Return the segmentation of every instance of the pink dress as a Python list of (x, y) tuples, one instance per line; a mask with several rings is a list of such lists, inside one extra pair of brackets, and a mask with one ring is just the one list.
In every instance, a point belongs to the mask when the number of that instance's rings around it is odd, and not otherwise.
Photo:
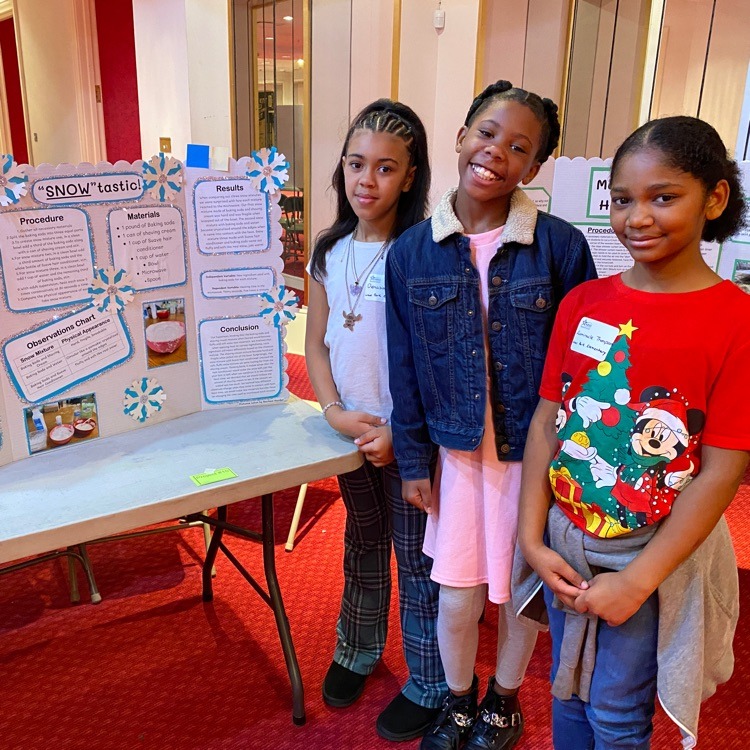
[[(498, 461), (495, 445), (495, 435), (489, 396), (490, 382), (488, 365), (487, 387), (488, 391), (483, 441), (475, 452), (469, 452), (440, 448), (433, 494), (433, 513), (428, 517), (423, 550), (433, 561), (431, 578), (441, 584), (456, 587), (470, 587), (487, 583), (489, 600), (498, 604), (510, 600), (510, 579), (516, 538), (521, 477), (521, 462)], [(503, 226), (482, 234), (469, 236), (472, 259), (480, 275), (485, 339), (485, 354), (488, 359), (487, 329), (488, 289), (488, 267), (499, 246)]]

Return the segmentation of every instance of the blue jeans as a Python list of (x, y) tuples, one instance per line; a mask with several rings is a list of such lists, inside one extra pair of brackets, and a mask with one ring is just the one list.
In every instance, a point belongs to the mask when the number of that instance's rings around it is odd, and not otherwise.
[(438, 584), (430, 579), (432, 560), (421, 552), (427, 515), (401, 498), (401, 479), (395, 461), (383, 468), (376, 468), (366, 461), (359, 469), (337, 477), (347, 513), (344, 541), (344, 589), (337, 627), (337, 642), (333, 661), (359, 674), (371, 674), (380, 659), (386, 642), (391, 592), (391, 546), (395, 551), (398, 573), (400, 613), (403, 649), (410, 676), (401, 691), (412, 702), (429, 708), (438, 707), (448, 693), (437, 641)]
[[(553, 699), (553, 742), (555, 750), (618, 750), (622, 748), (634, 748), (648, 750), (653, 727), (652, 720), (655, 708), (657, 667), (658, 597), (654, 592), (633, 616), (620, 626), (610, 627), (603, 619), (598, 622), (596, 659), (591, 683), (590, 704), (575, 696), (568, 700)], [(552, 593), (545, 585), (544, 595), (549, 615), (552, 644), (552, 678), (553, 682), (558, 668), (566, 613), (552, 607)]]

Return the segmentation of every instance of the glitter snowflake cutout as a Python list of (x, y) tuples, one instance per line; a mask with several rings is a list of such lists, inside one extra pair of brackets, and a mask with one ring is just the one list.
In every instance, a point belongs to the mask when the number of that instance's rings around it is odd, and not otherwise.
[(142, 423), (162, 409), (162, 404), (166, 397), (166, 393), (156, 379), (144, 377), (133, 381), (131, 385), (125, 389), (125, 396), (123, 400), (124, 414)]
[(261, 300), (269, 305), (261, 310), (260, 314), (269, 326), (276, 326), (283, 325), (294, 319), (296, 316), (295, 312), (297, 308), (298, 300), (295, 294), (282, 285), (277, 288), (273, 288), (269, 291), (260, 295)]
[(252, 159), (258, 164), (247, 171), (247, 176), (251, 178), (254, 187), (261, 191), (272, 194), (281, 189), (288, 179), (288, 173), (289, 165), (284, 154), (277, 151), (276, 147), (271, 147), (252, 152)]
[(13, 161), (13, 156), (9, 154), (2, 154), (0, 158), (0, 206), (7, 206), (13, 204), (18, 203), (21, 197), (27, 193), (27, 187), (28, 177), (24, 172), (20, 166)]
[(88, 289), (92, 302), (100, 312), (120, 312), (129, 303), (133, 300), (134, 289), (131, 284), (131, 280), (124, 269), (116, 270), (111, 266), (104, 269), (97, 269), (94, 279)]
[(182, 189), (183, 175), (183, 168), (181, 163), (175, 158), (160, 153), (143, 164), (143, 176), (145, 189), (151, 198), (164, 202), (173, 200)]

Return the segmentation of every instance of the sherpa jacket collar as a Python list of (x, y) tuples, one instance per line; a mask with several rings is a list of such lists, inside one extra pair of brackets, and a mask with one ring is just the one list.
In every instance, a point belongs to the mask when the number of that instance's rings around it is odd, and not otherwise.
[[(533, 243), (538, 210), (532, 200), (526, 196), (523, 190), (517, 187), (512, 194), (511, 198), (508, 218), (503, 231), (503, 243), (514, 242), (524, 245), (529, 245)], [(431, 220), (433, 242), (439, 243), (455, 233), (464, 234), (464, 228), (457, 217), (454, 209), (456, 192), (456, 188), (452, 188), (445, 193), (434, 211)]]

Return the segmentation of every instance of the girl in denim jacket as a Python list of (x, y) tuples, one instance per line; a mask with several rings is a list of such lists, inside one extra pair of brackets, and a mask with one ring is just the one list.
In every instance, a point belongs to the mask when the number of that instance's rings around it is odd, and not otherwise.
[[(557, 145), (560, 131), (556, 104), (501, 80), (486, 89), (474, 101), (456, 139), (460, 185), (443, 196), (431, 219), (403, 233), (388, 255), (386, 276), (388, 341), (394, 451), (401, 470), (404, 499), (428, 514), (424, 551), (433, 559), (432, 578), (439, 583), (438, 642), (450, 692), (441, 712), (422, 740), (422, 750), (456, 750), (465, 740), (471, 750), (507, 750), (518, 743), (524, 725), (517, 693), (536, 642), (536, 630), (517, 620), (509, 604), (511, 567), (516, 540), (522, 454), (529, 422), (536, 405), (543, 361), (557, 305), (567, 291), (596, 274), (584, 235), (562, 220), (540, 213), (518, 185), (529, 184)], [(487, 597), (499, 606), (497, 664), (484, 699), (478, 708), (478, 679), (474, 672), (478, 640), (478, 624)], [(429, 480), (429, 460), (435, 443), (440, 446), (435, 484)]]
[(437, 584), (429, 579), (431, 560), (422, 553), (425, 515), (402, 499), (399, 469), (394, 460), (388, 419), (391, 409), (384, 330), (385, 322), (384, 268), (389, 244), (406, 229), (425, 217), (430, 180), (426, 135), (419, 117), (407, 106), (382, 98), (364, 108), (351, 123), (333, 179), (338, 204), (337, 221), (317, 238), (311, 262), (306, 342), (306, 358), (310, 378), (325, 416), (334, 429), (354, 439), (366, 459), (361, 468), (337, 477), (347, 512), (344, 542), (344, 590), (337, 627), (337, 645), (323, 685), (323, 700), (337, 709), (351, 705), (363, 691), (367, 676), (375, 669), (385, 647), (391, 590), (390, 546), (394, 547), (397, 558), (404, 651), (410, 679), (377, 720), (378, 733), (388, 740), (407, 740), (420, 736), (435, 716), (447, 691), (436, 639)]

